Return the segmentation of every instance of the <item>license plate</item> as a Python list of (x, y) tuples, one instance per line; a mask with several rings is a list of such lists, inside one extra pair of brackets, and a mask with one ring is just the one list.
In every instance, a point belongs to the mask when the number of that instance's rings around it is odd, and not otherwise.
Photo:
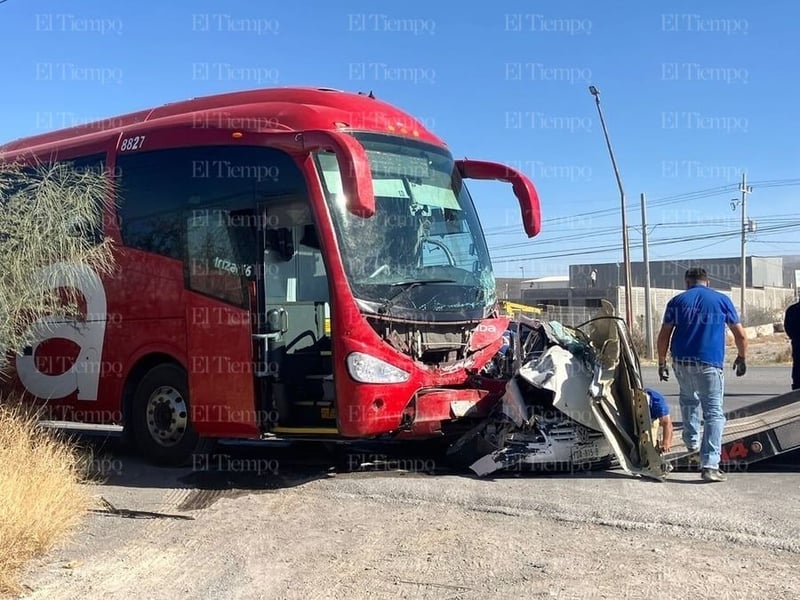
[(572, 463), (587, 462), (597, 460), (601, 458), (601, 449), (593, 444), (588, 446), (577, 447), (572, 449), (571, 457)]

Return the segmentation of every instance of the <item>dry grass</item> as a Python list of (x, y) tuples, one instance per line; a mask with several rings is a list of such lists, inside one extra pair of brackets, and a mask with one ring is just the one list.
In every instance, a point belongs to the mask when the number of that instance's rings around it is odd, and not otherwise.
[[(772, 335), (762, 336), (748, 340), (748, 347), (747, 358), (748, 365), (778, 365), (787, 363), (791, 363), (791, 349), (789, 338), (783, 333), (777, 333)], [(730, 339), (727, 345), (727, 356), (731, 362), (736, 355), (736, 347)]]
[[(792, 364), (791, 344), (785, 333), (780, 332), (772, 335), (762, 336), (748, 340), (748, 346), (747, 361), (748, 365), (773, 366)], [(657, 361), (644, 359), (644, 344), (643, 337), (633, 336), (634, 346), (640, 357), (640, 361), (643, 366), (655, 366)], [(726, 361), (732, 363), (736, 355), (736, 347), (731, 336), (729, 336), (726, 343)]]
[(779, 350), (775, 354), (774, 359), (776, 363), (792, 363), (792, 352), (790, 346), (786, 346)]
[(19, 592), (18, 574), (26, 562), (43, 554), (62, 539), (76, 526), (91, 503), (91, 497), (81, 483), (84, 479), (81, 466), (83, 459), (76, 448), (62, 438), (37, 426), (36, 418), (15, 403), (0, 404), (0, 597)]
[[(96, 319), (99, 315), (83, 314), (81, 285), (98, 285), (98, 276), (112, 272), (114, 264), (111, 242), (97, 236), (113, 194), (113, 178), (105, 171), (80, 168), (66, 163), (50, 166), (38, 164), (32, 169), (0, 160), (0, 326), (0, 384), (4, 379), (8, 356), (39, 340), (60, 319)], [(19, 402), (0, 399), (0, 596), (19, 591), (16, 578), (26, 561), (42, 554), (66, 535), (78, 522), (90, 503), (88, 492), (81, 486), (87, 461), (77, 448), (62, 438), (37, 426), (36, 416), (25, 410)]]

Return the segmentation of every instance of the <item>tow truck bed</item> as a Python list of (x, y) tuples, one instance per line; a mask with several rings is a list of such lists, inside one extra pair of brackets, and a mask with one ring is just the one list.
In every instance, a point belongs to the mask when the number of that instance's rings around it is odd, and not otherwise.
[[(727, 421), (724, 428), (721, 466), (728, 470), (735, 470), (800, 448), (800, 389), (773, 397), (726, 414)], [(699, 463), (699, 452), (689, 453), (681, 438), (681, 428), (676, 426), (675, 435), (676, 443), (670, 453), (665, 456), (675, 469), (697, 468)]]

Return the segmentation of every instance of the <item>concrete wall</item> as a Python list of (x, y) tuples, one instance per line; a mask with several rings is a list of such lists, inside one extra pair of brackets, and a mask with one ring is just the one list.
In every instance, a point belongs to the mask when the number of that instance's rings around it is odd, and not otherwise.
[[(793, 298), (793, 291), (783, 288), (766, 288), (762, 289), (745, 289), (745, 300), (747, 307), (745, 315), (745, 325), (762, 325), (781, 320), (786, 306)], [(683, 290), (651, 288), (650, 300), (651, 304), (651, 311), (655, 329), (659, 328), (667, 302)], [(632, 288), (632, 309), (634, 320), (638, 323), (644, 323), (645, 307), (645, 296), (643, 288)], [(718, 290), (729, 297), (741, 316), (740, 297), (740, 288), (734, 288), (730, 290)], [(620, 315), (624, 314), (625, 298), (625, 288), (618, 288), (616, 303)], [(757, 323), (753, 321), (764, 321)]]
[[(533, 305), (549, 305), (579, 308), (587, 307), (593, 309), (600, 306), (600, 299), (607, 299), (618, 307), (618, 314), (623, 315), (625, 293), (624, 286), (599, 286), (600, 278), (598, 275), (598, 287), (565, 287), (550, 289), (521, 288), (521, 279), (498, 279), (498, 297)], [(757, 318), (767, 323), (770, 312), (776, 321), (781, 319), (786, 306), (794, 297), (794, 290), (781, 287), (746, 288), (746, 323), (761, 325), (752, 321)], [(682, 279), (681, 286), (675, 288), (651, 287), (650, 301), (655, 323), (660, 324), (665, 306), (671, 298), (684, 290)], [(632, 289), (633, 299), (633, 313), (636, 321), (643, 323), (645, 307), (644, 287), (634, 285)], [(737, 310), (741, 313), (739, 286), (732, 286), (726, 290), (711, 286), (730, 297)], [(771, 277), (777, 274), (782, 276), (782, 271), (775, 268), (775, 263), (767, 263), (765, 271), (773, 270)], [(505, 291), (505, 282), (509, 284), (507, 297)]]
[[(588, 297), (579, 290), (563, 289), (563, 298), (558, 299), (563, 305), (554, 305), (554, 303), (535, 301), (535, 291), (525, 290), (526, 294), (523, 299), (526, 304), (541, 303), (546, 305), (545, 318), (559, 321), (567, 325), (573, 326), (586, 321), (596, 315), (600, 304), (599, 299), (607, 291), (606, 297), (615, 306), (616, 314), (624, 317), (625, 288), (621, 287), (607, 290), (596, 290), (596, 294)], [(745, 323), (748, 336), (753, 337), (772, 334), (772, 323), (781, 321), (787, 303), (793, 298), (793, 291), (782, 288), (746, 289), (747, 313)], [(650, 288), (651, 313), (654, 335), (661, 325), (665, 308), (670, 299), (685, 290), (679, 289)], [(632, 292), (632, 311), (636, 330), (642, 332), (645, 328), (645, 313), (646, 299), (643, 287), (633, 287)], [(739, 289), (719, 290), (730, 298), (739, 313)]]
[[(745, 289), (745, 301), (747, 310), (755, 309), (761, 311), (773, 312), (782, 319), (786, 307), (794, 297), (794, 291), (790, 289), (769, 287), (762, 289)], [(740, 310), (740, 288), (732, 288), (729, 294), (738, 310)]]
[(789, 255), (787, 256), (783, 256), (783, 270), (784, 280), (783, 287), (792, 288), (796, 288), (796, 278), (795, 271), (800, 269), (800, 255)]

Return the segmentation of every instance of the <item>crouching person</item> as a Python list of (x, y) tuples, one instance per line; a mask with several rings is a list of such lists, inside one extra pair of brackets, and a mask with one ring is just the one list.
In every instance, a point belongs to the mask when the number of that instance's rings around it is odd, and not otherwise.
[(672, 446), (673, 434), (673, 423), (670, 414), (669, 406), (663, 396), (658, 392), (650, 388), (645, 388), (649, 402), (650, 414), (652, 421), (652, 437), (653, 441), (660, 453), (664, 454), (669, 452)]

